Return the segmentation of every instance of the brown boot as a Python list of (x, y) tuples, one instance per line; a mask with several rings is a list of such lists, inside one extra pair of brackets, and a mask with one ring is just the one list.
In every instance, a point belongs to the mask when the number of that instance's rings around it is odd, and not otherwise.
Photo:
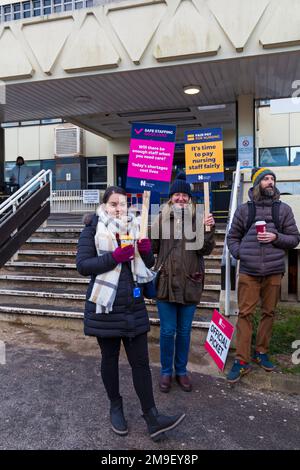
[(167, 393), (169, 392), (171, 388), (172, 376), (170, 375), (161, 375), (160, 377), (159, 384), (159, 388), (161, 392)]
[(179, 385), (183, 391), (190, 392), (192, 389), (192, 385), (191, 380), (188, 375), (184, 375), (180, 376), (176, 375), (176, 380)]

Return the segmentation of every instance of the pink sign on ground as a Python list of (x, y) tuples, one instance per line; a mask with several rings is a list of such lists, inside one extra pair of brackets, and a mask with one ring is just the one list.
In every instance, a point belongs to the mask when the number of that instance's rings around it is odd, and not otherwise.
[(136, 178), (153, 180), (165, 182), (169, 182), (171, 178), (173, 154), (174, 154), (175, 142), (166, 142), (146, 140), (131, 139), (130, 148), (130, 153), (128, 165), (128, 172), (126, 176)]
[(234, 328), (232, 324), (226, 319), (216, 310), (215, 310), (210, 324), (208, 333), (205, 344), (205, 348), (211, 356), (217, 365), (219, 369), (224, 370), (225, 365), (230, 345), (234, 332)]

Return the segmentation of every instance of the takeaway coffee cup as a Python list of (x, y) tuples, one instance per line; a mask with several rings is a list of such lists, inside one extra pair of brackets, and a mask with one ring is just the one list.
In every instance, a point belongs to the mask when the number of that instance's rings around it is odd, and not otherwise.
[(257, 234), (258, 233), (265, 233), (266, 231), (266, 222), (264, 221), (257, 221), (255, 224)]
[(134, 239), (129, 235), (121, 235), (120, 239), (121, 247), (122, 248), (123, 248), (129, 245), (133, 245), (134, 243)]

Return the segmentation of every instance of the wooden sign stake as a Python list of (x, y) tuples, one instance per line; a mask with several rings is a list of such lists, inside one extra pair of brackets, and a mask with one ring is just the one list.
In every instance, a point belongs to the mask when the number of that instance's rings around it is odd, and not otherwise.
[[(209, 213), (210, 213), (210, 205), (209, 188), (209, 184), (208, 182), (204, 182), (204, 216), (205, 220), (207, 218)], [(210, 232), (211, 228), (210, 226), (205, 226), (205, 230), (208, 232)]]
[(148, 220), (150, 201), (151, 191), (144, 191), (143, 194), (142, 215), (141, 213), (140, 235), (140, 239), (147, 238), (148, 232)]

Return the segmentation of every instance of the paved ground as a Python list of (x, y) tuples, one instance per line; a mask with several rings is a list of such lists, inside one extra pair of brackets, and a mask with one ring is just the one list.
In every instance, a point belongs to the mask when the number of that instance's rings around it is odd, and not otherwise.
[(69, 332), (30, 326), (0, 323), (0, 338), (6, 342), (6, 365), (0, 365), (0, 449), (86, 449), (108, 450), (169, 449), (174, 450), (199, 449), (300, 449), (299, 395), (284, 395), (279, 393), (258, 391), (239, 385), (231, 390), (222, 378), (193, 372), (194, 391), (189, 394), (181, 391), (175, 383), (170, 394), (161, 394), (156, 385), (159, 374), (157, 345), (153, 344), (150, 349), (155, 393), (158, 408), (167, 413), (184, 411), (187, 417), (180, 427), (170, 432), (168, 439), (156, 444), (149, 439), (132, 384), (130, 370), (123, 356), (121, 362), (121, 384), (130, 431), (127, 437), (118, 437), (110, 430), (108, 416), (108, 403), (99, 373), (99, 354), (94, 339), (84, 337), (78, 332)]

